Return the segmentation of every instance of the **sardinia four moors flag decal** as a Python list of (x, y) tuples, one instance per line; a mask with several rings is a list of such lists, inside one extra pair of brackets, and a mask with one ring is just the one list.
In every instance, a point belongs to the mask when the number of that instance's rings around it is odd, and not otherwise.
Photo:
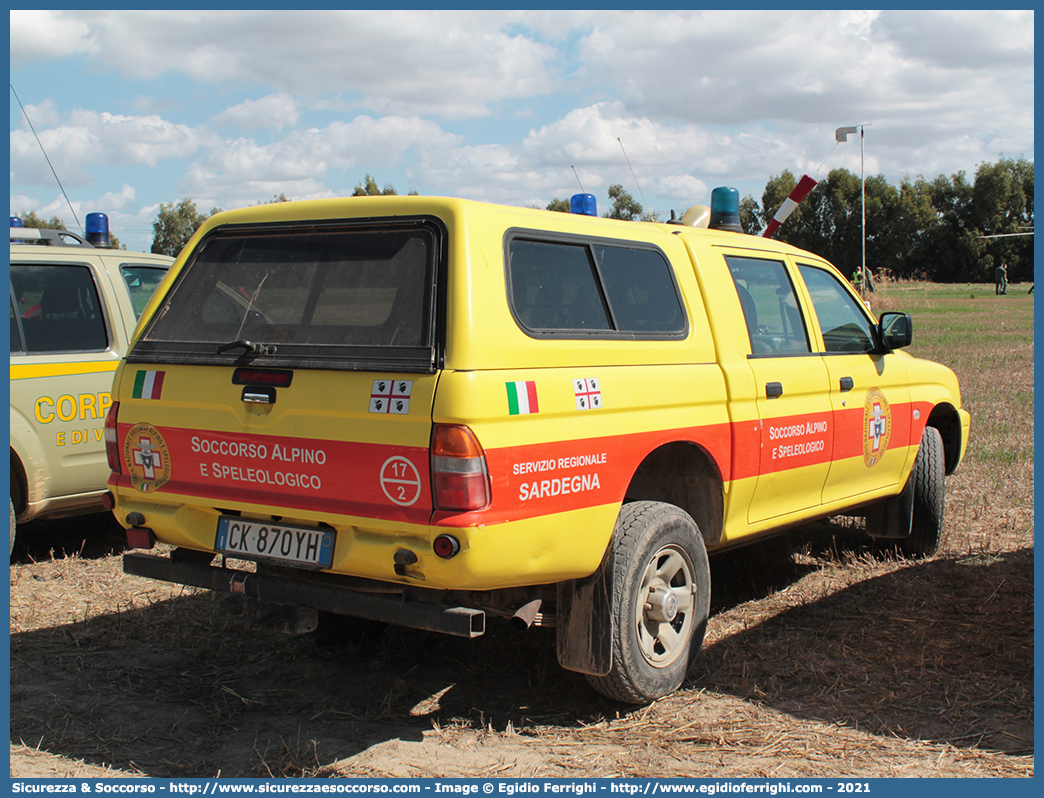
[(143, 399), (160, 399), (161, 396), (165, 372), (161, 371), (138, 371), (135, 378), (135, 382), (133, 392), (133, 397)]
[(531, 414), (539, 412), (538, 400), (535, 381), (506, 382), (510, 415), (518, 415)]

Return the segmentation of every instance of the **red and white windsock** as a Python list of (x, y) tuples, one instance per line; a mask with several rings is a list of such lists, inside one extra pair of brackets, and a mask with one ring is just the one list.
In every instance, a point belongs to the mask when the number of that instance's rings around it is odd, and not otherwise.
[(818, 183), (808, 175), (804, 175), (780, 207), (764, 232), (762, 237), (772, 237), (782, 224), (800, 203)]

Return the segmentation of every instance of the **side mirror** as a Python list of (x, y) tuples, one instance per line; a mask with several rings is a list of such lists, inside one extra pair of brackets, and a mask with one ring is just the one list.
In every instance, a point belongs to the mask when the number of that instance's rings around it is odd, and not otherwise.
[(912, 319), (908, 313), (898, 312), (886, 312), (881, 314), (878, 326), (879, 338), (884, 349), (893, 350), (908, 346), (912, 340)]

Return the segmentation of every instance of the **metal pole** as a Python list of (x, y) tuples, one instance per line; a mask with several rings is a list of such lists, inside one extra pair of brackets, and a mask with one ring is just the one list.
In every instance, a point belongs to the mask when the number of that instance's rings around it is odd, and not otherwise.
[(863, 125), (860, 125), (860, 149), (861, 171), (861, 194), (862, 216), (862, 261), (861, 265), (862, 279), (862, 290), (865, 298), (867, 287), (866, 260), (866, 241), (865, 194), (864, 153), (863, 147), (864, 131)]

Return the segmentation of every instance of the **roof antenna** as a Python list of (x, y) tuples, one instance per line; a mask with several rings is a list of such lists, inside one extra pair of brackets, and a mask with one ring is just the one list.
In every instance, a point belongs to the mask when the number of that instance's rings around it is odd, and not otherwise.
[(571, 168), (577, 180), (580, 187), (582, 193), (586, 193), (584, 190), (582, 183), (576, 171), (574, 166), (571, 165)]
[(41, 141), (34, 128), (31, 121), (12, 84), (10, 84), (13, 93), (44, 155), (51, 170), (54, 175), (78, 226), (82, 232), (83, 228), (59, 178), (58, 177), (54, 168), (49, 159)]
[(652, 215), (643, 193), (632, 168), (621, 140), (618, 136), (618, 144), (619, 142), (628, 166), (634, 179), (643, 203), (645, 205), (647, 214), (651, 217)]

